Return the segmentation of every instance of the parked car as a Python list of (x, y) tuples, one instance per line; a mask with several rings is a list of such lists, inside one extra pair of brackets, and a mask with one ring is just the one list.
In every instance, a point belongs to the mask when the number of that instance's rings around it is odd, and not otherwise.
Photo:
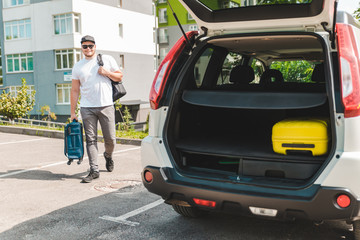
[[(336, 11), (336, 1), (321, 0), (305, 1), (295, 4), (278, 4), (222, 9), (212, 1), (200, 0), (179, 0), (194, 18), (201, 29), (201, 33), (189, 32), (175, 44), (161, 64), (154, 80), (150, 94), (151, 111), (150, 115), (149, 136), (142, 141), (143, 184), (151, 192), (159, 195), (181, 215), (194, 217), (213, 210), (272, 218), (291, 219), (303, 218), (318, 222), (325, 220), (342, 220), (354, 225), (355, 239), (360, 239), (360, 213), (359, 209), (360, 189), (360, 41), (360, 25), (350, 14)], [(273, 146), (274, 124), (291, 119), (300, 124), (310, 119), (323, 122), (326, 127), (324, 150), (315, 155), (317, 130), (302, 126), (299, 134), (306, 132), (310, 145), (295, 140), (283, 145), (285, 152), (280, 154)]]

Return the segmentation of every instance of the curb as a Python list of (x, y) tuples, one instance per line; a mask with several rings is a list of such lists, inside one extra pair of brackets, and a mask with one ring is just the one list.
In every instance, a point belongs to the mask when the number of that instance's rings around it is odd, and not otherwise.
[[(0, 132), (16, 134), (30, 135), (35, 136), (45, 137), (52, 138), (64, 139), (64, 132), (62, 131), (51, 130), (41, 129), (23, 128), (19, 127), (5, 126), (0, 126)], [(116, 138), (116, 143), (119, 144), (133, 145), (140, 146), (142, 141), (143, 140), (137, 139)], [(98, 136), (98, 141), (103, 141), (103, 137), (102, 136)]]

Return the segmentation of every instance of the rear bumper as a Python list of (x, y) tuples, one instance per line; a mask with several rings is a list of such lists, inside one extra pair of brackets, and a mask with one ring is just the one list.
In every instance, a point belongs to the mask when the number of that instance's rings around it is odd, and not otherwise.
[[(227, 182), (220, 182), (196, 178), (192, 178), (181, 175), (172, 168), (161, 168), (147, 166), (142, 173), (142, 178), (144, 186), (151, 192), (160, 196), (168, 202), (177, 201), (186, 202), (190, 205), (212, 211), (226, 212), (244, 215), (253, 215), (248, 207), (272, 209), (278, 210), (275, 218), (284, 219), (293, 219), (297, 218), (317, 221), (326, 220), (357, 220), (359, 215), (359, 202), (353, 194), (348, 189), (323, 187), (318, 185), (314, 185), (305, 189), (296, 190), (267, 188)], [(345, 194), (350, 197), (351, 201), (350, 205), (346, 208), (340, 208), (336, 203), (336, 198), (341, 194)], [(192, 198), (204, 199), (216, 202), (216, 208), (209, 208), (197, 206)], [(144, 173), (149, 170), (153, 175), (153, 179), (149, 184), (144, 178)]]

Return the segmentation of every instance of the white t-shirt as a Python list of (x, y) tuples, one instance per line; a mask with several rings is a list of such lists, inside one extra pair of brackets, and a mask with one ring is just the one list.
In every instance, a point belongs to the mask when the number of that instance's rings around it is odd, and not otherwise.
[[(112, 94), (112, 88), (111, 83), (109, 78), (103, 76), (98, 73), (99, 66), (97, 62), (96, 55), (93, 59), (89, 60), (84, 58), (75, 64), (72, 71), (72, 79), (76, 80), (80, 80), (80, 92), (81, 96), (80, 103), (80, 107), (101, 107), (113, 105)], [(117, 64), (114, 58), (108, 55), (102, 55), (102, 59), (104, 63), (104, 68), (112, 72), (121, 71)]]

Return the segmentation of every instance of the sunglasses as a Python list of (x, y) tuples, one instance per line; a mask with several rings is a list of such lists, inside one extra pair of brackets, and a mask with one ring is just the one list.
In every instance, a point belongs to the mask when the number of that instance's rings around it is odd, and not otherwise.
[(87, 48), (93, 49), (94, 45), (82, 45), (83, 50), (84, 49), (88, 49)]

